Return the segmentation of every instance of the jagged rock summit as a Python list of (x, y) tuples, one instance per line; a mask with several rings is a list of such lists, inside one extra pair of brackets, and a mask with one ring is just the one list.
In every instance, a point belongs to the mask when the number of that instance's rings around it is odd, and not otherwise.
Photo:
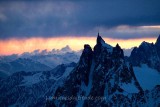
[[(64, 107), (62, 106), (71, 107), (118, 107), (160, 107), (160, 86), (158, 82), (154, 84), (158, 77), (158, 72), (156, 73), (155, 69), (150, 69), (146, 66), (138, 67), (133, 66), (124, 60), (124, 56), (123, 51), (118, 44), (114, 47), (106, 43), (98, 33), (97, 39), (97, 43), (93, 49), (87, 44), (84, 47), (82, 54), (78, 63), (62, 64), (49, 71), (44, 71), (26, 72), (24, 71), (15, 73), (5, 79), (0, 80), (1, 84), (0, 85), (0, 105), (3, 107), (13, 106), (32, 107)], [(135, 48), (132, 54), (133, 61), (137, 61), (139, 63), (145, 63), (156, 69), (160, 68), (159, 57), (160, 47), (152, 43), (143, 42), (140, 47)], [(151, 79), (153, 78), (154, 82), (152, 85)], [(69, 58), (73, 56), (72, 54), (69, 54)], [(157, 44), (159, 43), (159, 39), (157, 39)], [(148, 75), (153, 74), (155, 76), (149, 76)], [(152, 88), (147, 88), (146, 85), (150, 87)], [(147, 76), (147, 79), (143, 78)], [(148, 76), (150, 79), (148, 82)], [(154, 72), (150, 74), (149, 72)]]
[(139, 47), (135, 47), (131, 53), (130, 57), (129, 58), (129, 59), (133, 66), (141, 66), (142, 64), (146, 64), (150, 67), (159, 71), (160, 73), (160, 36), (159, 36), (155, 44), (146, 42), (145, 41), (141, 43)]
[[(105, 42), (98, 33), (97, 39), (97, 43), (94, 48), (94, 50), (92, 50), (90, 46), (85, 44), (84, 49), (78, 64), (67, 78), (67, 79), (64, 83), (64, 85), (58, 88), (55, 92), (53, 96), (53, 100), (49, 101), (47, 101), (46, 106), (48, 107), (53, 106), (57, 106), (62, 107), (60, 106), (87, 107), (91, 107), (104, 106), (108, 107), (115, 106), (144, 106), (148, 104), (146, 102), (149, 100), (144, 97), (145, 92), (144, 91), (139, 84), (134, 74), (132, 66), (128, 63), (125, 62), (124, 57), (123, 51), (119, 45), (117, 43), (116, 47), (113, 47), (105, 43)], [(154, 103), (154, 105), (158, 105), (158, 103)], [(159, 99), (158, 96), (155, 100)], [(60, 99), (62, 98), (66, 99), (64, 100)], [(147, 93), (146, 96), (148, 95)]]

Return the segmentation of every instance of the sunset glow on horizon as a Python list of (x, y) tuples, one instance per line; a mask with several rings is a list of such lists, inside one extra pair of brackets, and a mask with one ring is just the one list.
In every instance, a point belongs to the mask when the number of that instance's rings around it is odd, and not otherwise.
[[(44, 38), (32, 38), (20, 39), (16, 39), (0, 40), (0, 55), (6, 55), (17, 54), (21, 54), (24, 52), (32, 52), (37, 49), (42, 50), (46, 49), (49, 51), (53, 49), (60, 49), (68, 45), (70, 46), (72, 50), (77, 51), (83, 49), (84, 44), (88, 44), (93, 48), (96, 43), (96, 37), (87, 37), (81, 36), (83, 37), (62, 37)], [(157, 38), (149, 38), (131, 39), (124, 40), (122, 39), (113, 39), (104, 37), (104, 38), (102, 37), (105, 41), (107, 43), (113, 46), (114, 46), (118, 43), (121, 47), (122, 48), (128, 49), (133, 47), (138, 46), (144, 41), (151, 43), (155, 43)]]

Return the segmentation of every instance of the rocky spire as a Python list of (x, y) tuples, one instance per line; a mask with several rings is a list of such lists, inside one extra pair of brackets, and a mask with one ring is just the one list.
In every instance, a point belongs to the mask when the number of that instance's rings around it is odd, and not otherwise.
[(94, 47), (94, 54), (95, 60), (98, 60), (98, 58), (101, 53), (102, 46), (105, 42), (104, 41), (99, 34), (99, 33), (98, 31), (97, 39), (97, 43)]
[(124, 53), (122, 49), (121, 48), (118, 43), (117, 44), (113, 49), (112, 57), (116, 59), (122, 58), (123, 60), (124, 56)]
[(80, 58), (80, 62), (78, 63), (82, 63), (85, 64), (83, 63), (90, 65), (90, 64), (92, 60), (92, 56), (93, 52), (91, 47), (89, 46), (91, 45), (85, 44), (84, 47), (84, 49)]
[(104, 42), (105, 44), (105, 42), (99, 34), (99, 33), (98, 31), (97, 41), (97, 45), (102, 45)]
[(92, 53), (92, 47), (91, 49), (90, 45), (86, 44), (84, 45), (84, 49), (83, 54), (85, 52), (86, 53), (90, 53), (88, 54)]

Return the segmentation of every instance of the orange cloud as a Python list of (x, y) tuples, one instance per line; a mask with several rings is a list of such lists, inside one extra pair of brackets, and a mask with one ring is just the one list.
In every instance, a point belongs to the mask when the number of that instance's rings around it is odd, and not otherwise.
[[(24, 52), (31, 52), (35, 50), (36, 49), (45, 50), (43, 49), (52, 50), (53, 48), (56, 49), (60, 49), (65, 46), (68, 45), (74, 50), (76, 51), (82, 49), (83, 49), (84, 44), (89, 44), (93, 47), (96, 43), (96, 37), (56, 37), (52, 38), (36, 38), (18, 39), (0, 40), (0, 55), (8, 55), (16, 53), (16, 54), (20, 54)], [(151, 42), (155, 43), (156, 39), (157, 38), (151, 38), (133, 39), (125, 40), (115, 39), (105, 38), (103, 39), (107, 42), (106, 43), (113, 45), (111, 46), (115, 46), (118, 42), (122, 48), (130, 48), (135, 46), (139, 46), (142, 41)]]

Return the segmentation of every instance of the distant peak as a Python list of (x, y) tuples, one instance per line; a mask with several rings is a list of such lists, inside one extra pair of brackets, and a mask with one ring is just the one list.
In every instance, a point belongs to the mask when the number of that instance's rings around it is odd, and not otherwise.
[(66, 45), (64, 48), (70, 49), (69, 45)]
[(73, 50), (68, 46), (70, 45), (67, 45), (60, 50), (63, 51), (68, 52)]
[(155, 44), (158, 46), (160, 46), (160, 35), (159, 35)]
[(69, 48), (69, 45), (66, 45), (67, 48)]

